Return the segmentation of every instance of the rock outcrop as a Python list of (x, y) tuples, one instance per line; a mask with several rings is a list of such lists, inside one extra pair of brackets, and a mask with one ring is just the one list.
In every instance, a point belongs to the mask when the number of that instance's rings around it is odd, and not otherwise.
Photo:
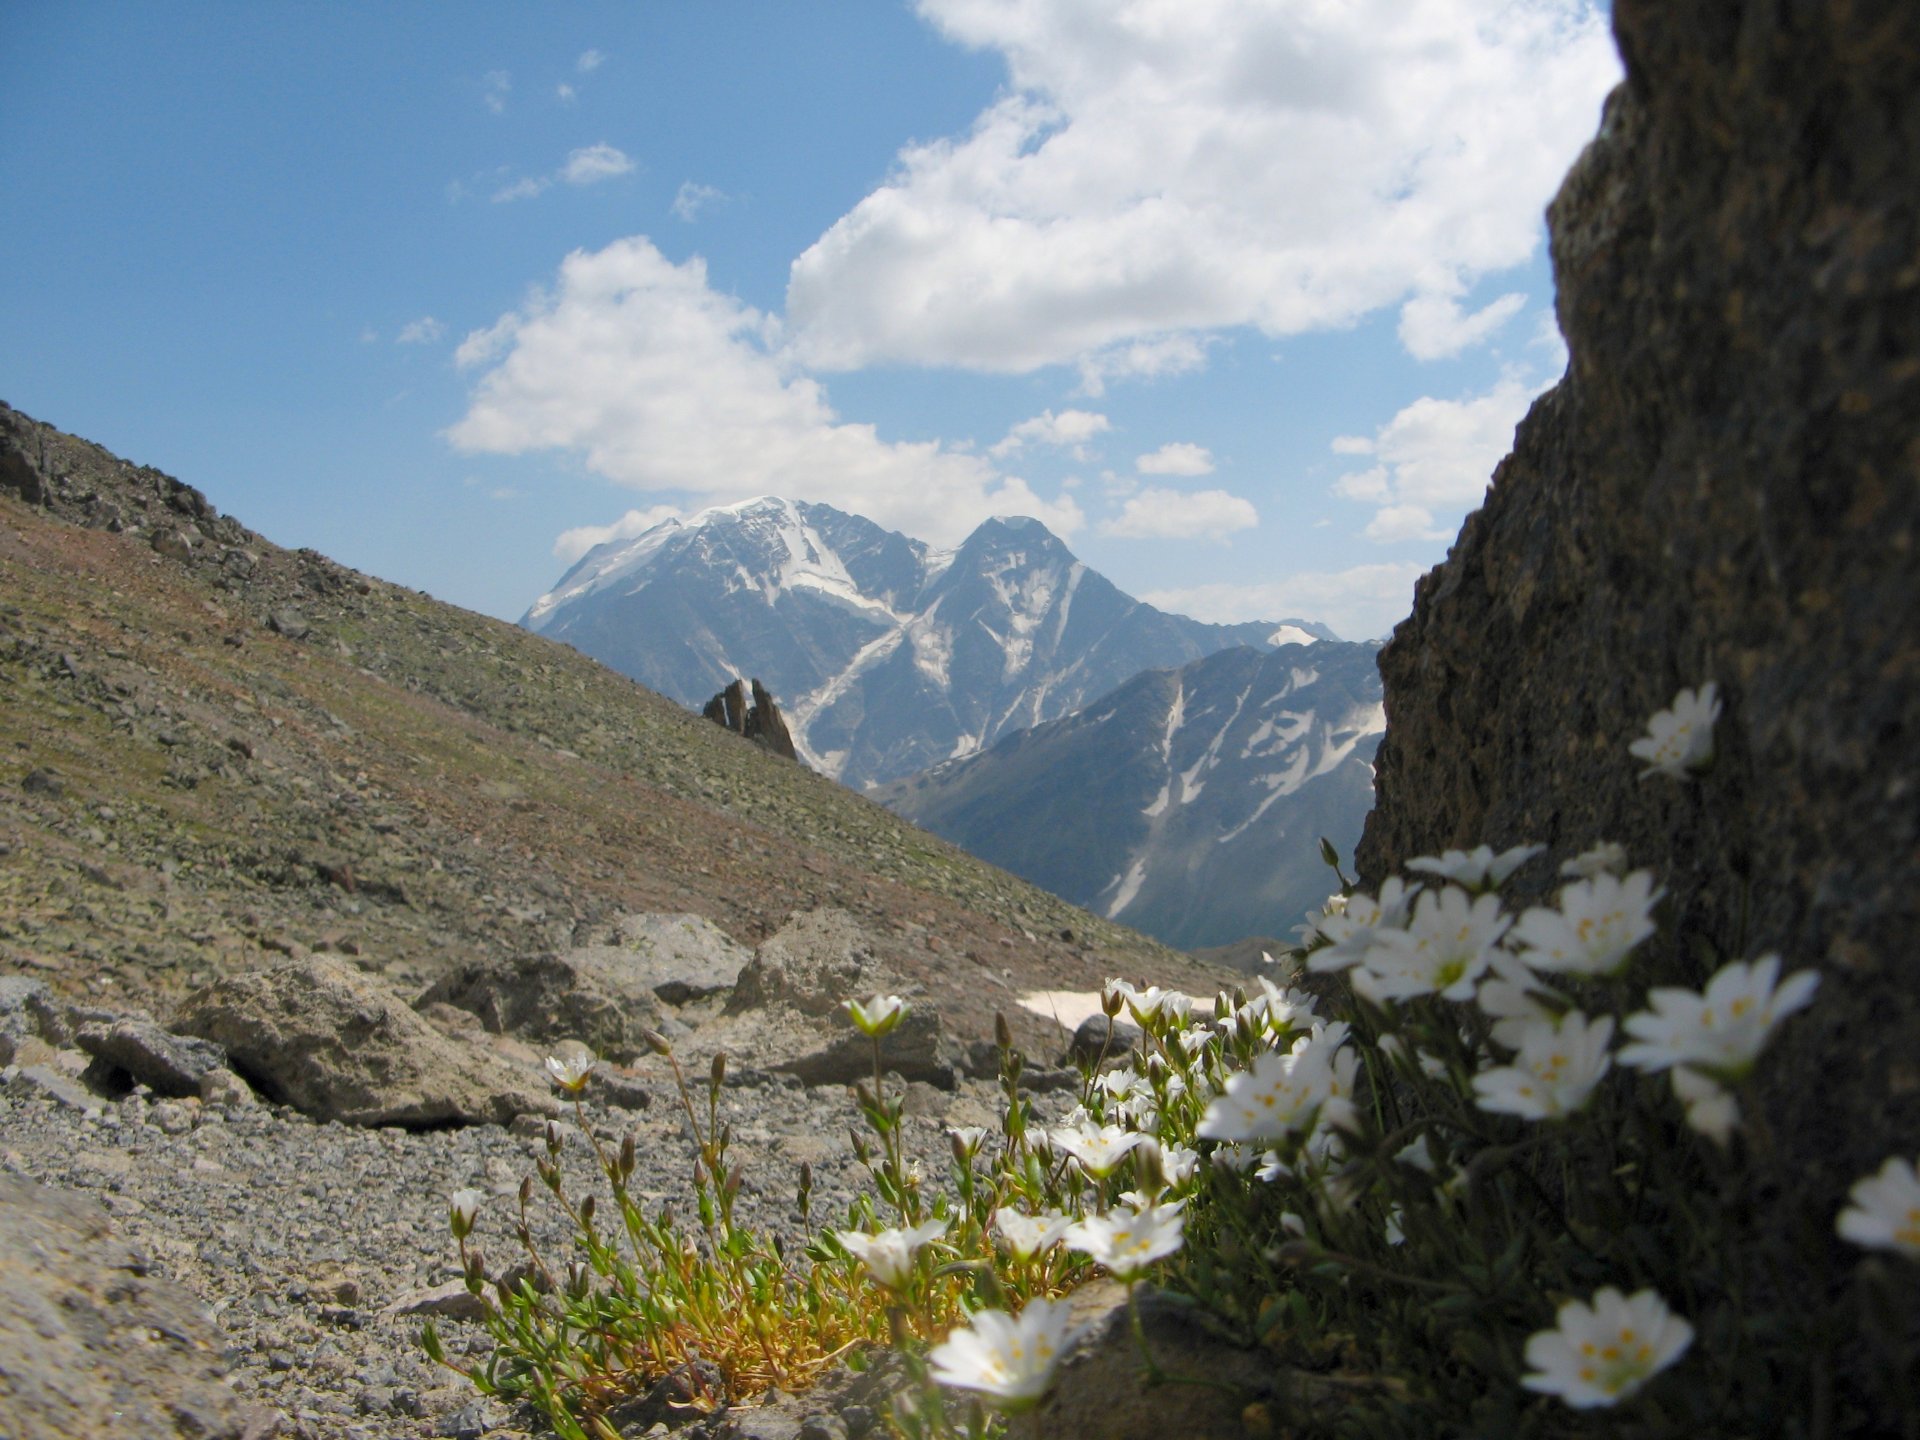
[(460, 1045), (446, 1037), (378, 982), (345, 963), (316, 957), (223, 979), (187, 998), (173, 1029), (223, 1046), (233, 1069), (264, 1095), (319, 1119), (358, 1125), (416, 1127), (481, 1123), (505, 1124), (522, 1113), (555, 1114), (560, 1110), (532, 1066), (518, 1067), (482, 1047)]
[[(1817, 1002), (1778, 1039), (1744, 1104), (1770, 1131), (1753, 1153), (1768, 1204), (1754, 1285), (1816, 1304), (1850, 1276), (1859, 1255), (1834, 1238), (1832, 1221), (1850, 1185), (1920, 1136), (1920, 855), (1920, 547), (1920, 9), (1902, 0), (1799, 6), (1707, 0), (1618, 0), (1612, 13), (1628, 77), (1549, 212), (1561, 323), (1572, 355), (1566, 378), (1537, 402), (1446, 562), (1420, 582), (1414, 611), (1381, 656), (1389, 721), (1359, 866), (1371, 884), (1414, 855), (1470, 843), (1546, 842), (1560, 856), (1608, 838), (1660, 873), (1689, 946), (1658, 959), (1667, 980), (1697, 985), (1706, 971), (1691, 941), (1732, 959), (1772, 950), (1823, 973)], [(1716, 680), (1725, 701), (1713, 770), (1694, 784), (1640, 778), (1624, 746), (1679, 689)], [(1920, 1291), (1905, 1288), (1904, 1334), (1920, 1333)]]
[(229, 1341), (198, 1298), (174, 1282), (151, 1273), (147, 1259), (115, 1231), (105, 1211), (91, 1199), (0, 1175), (0, 1434), (27, 1440), (84, 1435), (101, 1440), (260, 1440), (281, 1433), (280, 1416), (242, 1401), (227, 1384)]
[(797, 760), (797, 753), (787, 724), (771, 695), (757, 678), (751, 680), (751, 699), (745, 682), (737, 678), (709, 701), (702, 711), (704, 717), (749, 739), (778, 755)]

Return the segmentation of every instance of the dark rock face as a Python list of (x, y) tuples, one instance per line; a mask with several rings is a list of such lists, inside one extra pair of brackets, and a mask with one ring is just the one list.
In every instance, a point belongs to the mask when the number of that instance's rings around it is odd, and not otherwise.
[(789, 728), (771, 695), (757, 678), (751, 680), (751, 700), (745, 682), (737, 678), (708, 702), (702, 712), (704, 717), (789, 759), (798, 759)]
[[(1859, 1257), (1831, 1233), (1848, 1186), (1920, 1135), (1920, 995), (1913, 940), (1920, 931), (1920, 549), (1920, 209), (1920, 7), (1898, 0), (1814, 7), (1704, 0), (1617, 0), (1613, 17), (1629, 77), (1549, 212), (1570, 372), (1525, 420), (1491, 490), (1381, 657), (1389, 719), (1360, 866), (1373, 884), (1412, 855), (1470, 842), (1546, 841), (1559, 855), (1611, 838), (1663, 876), (1684, 929), (1732, 958), (1770, 950), (1824, 973), (1816, 1003), (1774, 1042), (1749, 1107), (1771, 1126), (1775, 1156), (1764, 1165), (1779, 1283), (1826, 1295)], [(1624, 746), (1680, 687), (1713, 679), (1725, 697), (1715, 768), (1697, 784), (1641, 779)], [(1697, 985), (1706, 971), (1697, 958), (1671, 956), (1666, 978)], [(1907, 1289), (1906, 1334), (1920, 1328), (1920, 1296)]]

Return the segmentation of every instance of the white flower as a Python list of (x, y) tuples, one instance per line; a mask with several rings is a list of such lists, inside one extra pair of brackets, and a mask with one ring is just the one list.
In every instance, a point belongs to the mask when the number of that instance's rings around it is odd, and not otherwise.
[(1060, 1241), (1075, 1222), (1072, 1218), (1055, 1211), (1045, 1211), (1035, 1217), (1003, 1208), (996, 1211), (993, 1218), (993, 1227), (1005, 1242), (1009, 1251), (1019, 1259), (1030, 1260)]
[(1255, 1029), (1266, 1028), (1280, 1037), (1309, 1025), (1316, 1019), (1315, 1002), (1312, 997), (1294, 988), (1276, 986), (1264, 976), (1256, 976), (1263, 993), (1251, 998), (1233, 1014), (1232, 1018), (1236, 1023), (1242, 1017)]
[(1648, 721), (1646, 735), (1629, 743), (1629, 754), (1647, 763), (1641, 778), (1662, 775), (1683, 780), (1712, 761), (1714, 750), (1712, 728), (1722, 710), (1714, 682), (1709, 681), (1696, 690), (1682, 688), (1676, 695), (1670, 708), (1657, 711)]
[(474, 1188), (463, 1188), (453, 1192), (450, 1198), (450, 1215), (455, 1238), (463, 1238), (472, 1231), (480, 1207), (487, 1197), (485, 1192)]
[(545, 1060), (545, 1067), (556, 1082), (569, 1093), (577, 1094), (583, 1089), (596, 1062), (593, 1056), (582, 1051), (576, 1051), (563, 1056), (548, 1056)]
[(1449, 850), (1439, 857), (1423, 856), (1407, 861), (1407, 869), (1437, 876), (1471, 890), (1496, 888), (1523, 864), (1544, 851), (1543, 845), (1525, 845), (1512, 848), (1496, 855), (1490, 846), (1482, 844), (1471, 851)]
[(933, 1380), (945, 1386), (977, 1392), (1003, 1410), (1025, 1409), (1046, 1393), (1062, 1347), (1071, 1309), (1068, 1300), (1031, 1299), (1017, 1318), (997, 1309), (976, 1313), (969, 1327), (956, 1330), (927, 1354)]
[(1738, 1101), (1734, 1094), (1709, 1076), (1682, 1065), (1671, 1069), (1672, 1089), (1685, 1108), (1685, 1120), (1689, 1127), (1724, 1147), (1728, 1143), (1740, 1117)]
[(1479, 1109), (1531, 1119), (1558, 1118), (1581, 1109), (1611, 1063), (1607, 1050), (1615, 1028), (1610, 1015), (1590, 1022), (1576, 1010), (1555, 1023), (1535, 1020), (1525, 1029), (1514, 1065), (1476, 1073), (1472, 1081)]
[(915, 1254), (929, 1242), (943, 1235), (947, 1228), (947, 1221), (935, 1219), (907, 1229), (890, 1228), (871, 1235), (858, 1231), (838, 1231), (837, 1237), (845, 1248), (864, 1265), (875, 1282), (890, 1290), (899, 1290), (912, 1275)]
[(1073, 1156), (1087, 1174), (1097, 1179), (1105, 1178), (1115, 1170), (1131, 1150), (1145, 1138), (1142, 1134), (1110, 1124), (1094, 1130), (1090, 1125), (1072, 1128), (1060, 1127), (1053, 1129), (1050, 1136), (1054, 1149)]
[(1747, 1074), (1779, 1020), (1808, 1004), (1819, 981), (1815, 971), (1800, 970), (1775, 986), (1781, 959), (1770, 953), (1753, 962), (1729, 962), (1710, 979), (1704, 994), (1665, 986), (1649, 992), (1650, 1010), (1627, 1017), (1624, 1029), (1639, 1042), (1622, 1049), (1622, 1063), (1654, 1073), (1677, 1065), (1692, 1065), (1734, 1080)]
[(1837, 1217), (1836, 1229), (1840, 1237), (1862, 1247), (1893, 1250), (1912, 1259), (1920, 1259), (1920, 1179), (1914, 1163), (1898, 1156), (1888, 1158), (1876, 1174), (1858, 1180), (1849, 1191), (1850, 1206)]
[(1654, 888), (1652, 872), (1640, 869), (1622, 879), (1605, 872), (1562, 888), (1558, 908), (1529, 908), (1516, 923), (1511, 938), (1525, 964), (1538, 972), (1601, 975), (1615, 973), (1637, 946), (1657, 930), (1651, 912), (1665, 892)]
[(1560, 875), (1576, 879), (1591, 879), (1600, 874), (1623, 875), (1627, 870), (1629, 858), (1624, 847), (1614, 842), (1601, 842), (1562, 864)]
[(1065, 1237), (1070, 1248), (1086, 1254), (1122, 1281), (1135, 1278), (1153, 1263), (1181, 1249), (1184, 1220), (1178, 1205), (1161, 1205), (1138, 1211), (1122, 1208), (1088, 1218), (1071, 1227)]
[(1543, 997), (1558, 997), (1557, 992), (1546, 986), (1519, 960), (1504, 950), (1496, 950), (1492, 956), (1490, 977), (1483, 981), (1476, 995), (1476, 1004), (1483, 1014), (1494, 1021), (1490, 1038), (1507, 1050), (1518, 1050), (1530, 1025), (1538, 1020), (1553, 1024), (1565, 1007), (1556, 1008)]
[(1192, 1179), (1196, 1172), (1200, 1158), (1198, 1152), (1186, 1146), (1173, 1144), (1163, 1147), (1161, 1154), (1161, 1168), (1164, 1176), (1170, 1186), (1179, 1186)]
[(1405, 1243), (1405, 1236), (1403, 1226), (1404, 1212), (1402, 1207), (1396, 1206), (1385, 1216), (1384, 1229), (1384, 1239), (1389, 1246), (1398, 1246)]
[(1150, 986), (1143, 990), (1135, 990), (1126, 997), (1127, 1008), (1137, 1022), (1146, 1028), (1154, 1018), (1163, 1014), (1183, 1020), (1190, 1014), (1193, 1004), (1192, 997), (1182, 992)]
[(1269, 1051), (1256, 1055), (1251, 1070), (1237, 1072), (1228, 1079), (1226, 1090), (1211, 1101), (1194, 1133), (1201, 1138), (1234, 1141), (1272, 1141), (1310, 1127), (1321, 1104), (1329, 1098), (1333, 1079), (1330, 1048), (1313, 1044), (1313, 1037), (1306, 1037), (1287, 1054)]
[(896, 1027), (904, 1017), (908, 1006), (898, 995), (878, 995), (864, 1004), (854, 1000), (845, 1001), (845, 1007), (857, 1028), (871, 1038), (880, 1038)]
[(1415, 898), (1422, 887), (1408, 884), (1396, 875), (1385, 882), (1377, 898), (1360, 892), (1348, 898), (1343, 911), (1337, 916), (1327, 912), (1317, 928), (1330, 942), (1329, 946), (1313, 952), (1306, 961), (1311, 972), (1322, 973), (1348, 968), (1362, 961), (1379, 933), (1405, 927)]
[(1212, 1164), (1222, 1169), (1243, 1174), (1263, 1159), (1250, 1145), (1239, 1142), (1217, 1146), (1209, 1157)]
[(1569, 1299), (1557, 1312), (1556, 1328), (1535, 1333), (1526, 1343), (1525, 1358), (1534, 1371), (1522, 1377), (1522, 1384), (1530, 1390), (1559, 1396), (1570, 1408), (1583, 1409), (1610, 1406), (1636, 1393), (1650, 1377), (1672, 1364), (1690, 1346), (1694, 1331), (1685, 1320), (1672, 1314), (1656, 1292), (1646, 1288), (1627, 1298), (1617, 1288), (1605, 1287), (1594, 1296), (1591, 1305)]
[(1405, 999), (1435, 993), (1450, 1001), (1471, 999), (1478, 977), (1487, 969), (1495, 946), (1511, 924), (1511, 918), (1502, 914), (1496, 894), (1473, 897), (1458, 888), (1448, 887), (1442, 891), (1422, 893), (1406, 930), (1378, 930), (1352, 982), (1356, 991), (1375, 1001)]

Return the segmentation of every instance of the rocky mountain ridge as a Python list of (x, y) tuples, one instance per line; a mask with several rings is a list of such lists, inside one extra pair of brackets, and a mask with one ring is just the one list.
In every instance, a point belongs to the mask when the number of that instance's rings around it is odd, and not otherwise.
[(1385, 724), (1374, 645), (1319, 640), (1262, 651), (1227, 650), (1177, 669), (1146, 672), (1076, 714), (1005, 738), (988, 750), (879, 789), (875, 797), (918, 824), (1065, 897), (1185, 949), (1226, 944), (1250, 936), (1287, 936), (1336, 883), (1318, 852), (1321, 836), (1350, 854), (1372, 799), (1372, 755)]
[(859, 789), (986, 748), (1006, 733), (1066, 715), (1146, 669), (1176, 665), (1237, 645), (1267, 646), (1299, 638), (1334, 638), (1325, 627), (1302, 621), (1222, 626), (1170, 615), (1130, 598), (1082, 563), (1038, 521), (1014, 516), (988, 520), (953, 551), (943, 552), (825, 505), (764, 497), (668, 521), (634, 538), (607, 542), (584, 556), (522, 619), (527, 627), (570, 644), (686, 705), (696, 705), (738, 675), (760, 675), (787, 713), (798, 752), (809, 765)]

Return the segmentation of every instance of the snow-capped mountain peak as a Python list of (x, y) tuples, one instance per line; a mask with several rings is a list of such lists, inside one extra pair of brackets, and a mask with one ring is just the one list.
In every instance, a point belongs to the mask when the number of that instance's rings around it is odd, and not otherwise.
[(1069, 713), (1146, 668), (1182, 664), (1238, 643), (1271, 649), (1275, 624), (1211, 625), (1164, 613), (1126, 596), (1080, 561), (1039, 520), (1019, 516), (990, 518), (952, 552), (943, 552), (830, 506), (762, 496), (667, 522), (588, 552), (522, 620), (690, 706), (700, 704), (739, 674), (762, 678), (784, 708), (803, 759), (850, 784), (869, 785), (983, 748), (1003, 734)]

